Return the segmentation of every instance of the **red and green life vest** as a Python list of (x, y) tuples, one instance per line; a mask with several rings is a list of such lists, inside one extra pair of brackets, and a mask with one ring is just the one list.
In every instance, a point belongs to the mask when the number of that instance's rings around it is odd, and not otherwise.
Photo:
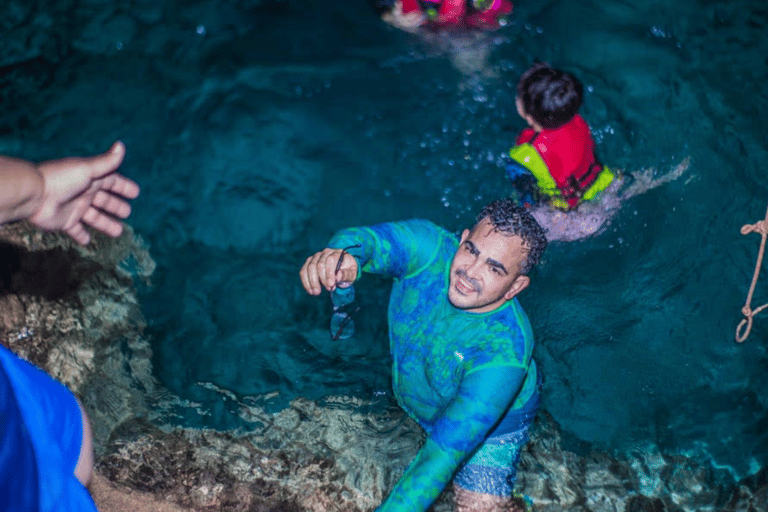
[(597, 194), (606, 189), (615, 178), (615, 173), (597, 160), (594, 154), (594, 145), (588, 125), (579, 115), (558, 129), (545, 129), (540, 132), (535, 132), (531, 129), (524, 130), (518, 138), (518, 144), (509, 150), (509, 155), (512, 160), (529, 170), (536, 180), (539, 193), (554, 207), (568, 211), (578, 206), (581, 202), (593, 199)]

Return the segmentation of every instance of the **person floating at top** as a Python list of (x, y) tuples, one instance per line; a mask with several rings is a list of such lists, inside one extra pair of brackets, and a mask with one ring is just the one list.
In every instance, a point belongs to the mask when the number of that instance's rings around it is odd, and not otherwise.
[(519, 511), (526, 506), (513, 492), (518, 460), (540, 401), (540, 376), (532, 356), (534, 340), (529, 320), (515, 297), (531, 283), (528, 275), (548, 245), (543, 230), (528, 211), (507, 198), (492, 202), (481, 211), (474, 226), (458, 237), (426, 220), (414, 220), (341, 230), (331, 238), (327, 248), (309, 257), (299, 271), (303, 287), (310, 295), (319, 295), (324, 287), (331, 292), (350, 285), (366, 272), (394, 277), (388, 312), (393, 389), (399, 405), (424, 428), (428, 435), (424, 445), (376, 512), (425, 512), (453, 479), (458, 512)]
[(580, 202), (592, 199), (615, 179), (614, 173), (598, 161), (595, 154), (595, 144), (588, 125), (578, 112), (583, 100), (583, 87), (580, 81), (570, 74), (556, 69), (545, 63), (537, 63), (524, 72), (517, 84), (516, 110), (529, 126), (521, 132), (509, 154), (511, 160), (506, 167), (507, 175), (513, 182), (524, 205), (530, 207), (539, 200), (566, 211), (576, 208)]
[(436, 30), (441, 29), (469, 29), (494, 30), (506, 24), (506, 17), (510, 15), (513, 9), (513, 4), (508, 0), (397, 0), (393, 2), (386, 0), (378, 0), (376, 8), (384, 21), (403, 30), (414, 32), (421, 28)]

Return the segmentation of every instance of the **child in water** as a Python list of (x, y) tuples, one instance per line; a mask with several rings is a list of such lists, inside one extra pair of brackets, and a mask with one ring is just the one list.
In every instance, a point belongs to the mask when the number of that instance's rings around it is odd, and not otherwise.
[(529, 208), (536, 203), (537, 198), (556, 208), (567, 211), (576, 208), (581, 201), (590, 200), (606, 188), (614, 179), (614, 173), (598, 161), (595, 155), (595, 144), (588, 125), (578, 112), (583, 100), (583, 87), (580, 81), (570, 74), (553, 68), (547, 63), (537, 63), (524, 72), (518, 83), (516, 100), (517, 112), (530, 125), (517, 137), (516, 144), (509, 152), (511, 159), (507, 166), (507, 175), (513, 182), (523, 204)]
[(449, 28), (491, 30), (495, 30), (506, 23), (506, 16), (512, 13), (513, 5), (510, 0), (397, 0), (393, 1), (381, 0), (374, 0), (377, 9), (385, 22), (404, 30), (414, 32), (422, 27), (434, 30)]

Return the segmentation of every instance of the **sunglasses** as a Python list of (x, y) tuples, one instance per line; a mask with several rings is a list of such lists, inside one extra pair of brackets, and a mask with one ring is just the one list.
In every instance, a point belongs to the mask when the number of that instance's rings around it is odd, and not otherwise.
[[(330, 325), (331, 340), (347, 339), (351, 337), (355, 331), (354, 322), (353, 318), (360, 311), (360, 306), (352, 307), (355, 297), (354, 287), (352, 285), (343, 288), (337, 286), (331, 293), (331, 298), (333, 309)], [(344, 258), (348, 250), (361, 247), (361, 244), (356, 244), (342, 249), (335, 271), (336, 275), (340, 271)]]

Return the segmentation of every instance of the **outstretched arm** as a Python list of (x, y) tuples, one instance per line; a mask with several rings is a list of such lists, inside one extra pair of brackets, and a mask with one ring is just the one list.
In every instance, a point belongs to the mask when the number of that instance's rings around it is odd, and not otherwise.
[(90, 242), (90, 235), (85, 228), (86, 224), (114, 238), (122, 233), (122, 224), (116, 218), (125, 218), (131, 213), (130, 204), (124, 199), (132, 199), (138, 196), (139, 188), (136, 183), (115, 172), (122, 162), (125, 154), (125, 146), (117, 141), (107, 153), (90, 157), (74, 157), (44, 162), (36, 165), (25, 160), (0, 156), (0, 223), (24, 219), (28, 219), (38, 227), (48, 230), (62, 230), (82, 245)]
[(512, 404), (525, 378), (525, 369), (517, 367), (502, 366), (477, 370), (464, 379), (456, 396), (445, 409), (435, 424), (426, 442), (387, 498), (375, 512), (397, 512), (405, 510), (416, 512), (425, 512), (446, 487), (459, 467), (482, 442)]
[[(302, 284), (307, 292), (312, 295), (319, 295), (323, 288), (330, 291), (342, 283), (350, 284), (356, 280), (362, 271), (384, 275), (399, 279), (421, 268), (433, 259), (440, 241), (440, 235), (437, 227), (430, 222), (423, 220), (412, 220), (403, 222), (385, 223), (369, 227), (350, 228), (342, 230), (335, 234), (330, 241), (327, 248), (309, 257), (305, 262), (300, 272)], [(348, 248), (341, 263), (339, 261), (343, 248)]]

